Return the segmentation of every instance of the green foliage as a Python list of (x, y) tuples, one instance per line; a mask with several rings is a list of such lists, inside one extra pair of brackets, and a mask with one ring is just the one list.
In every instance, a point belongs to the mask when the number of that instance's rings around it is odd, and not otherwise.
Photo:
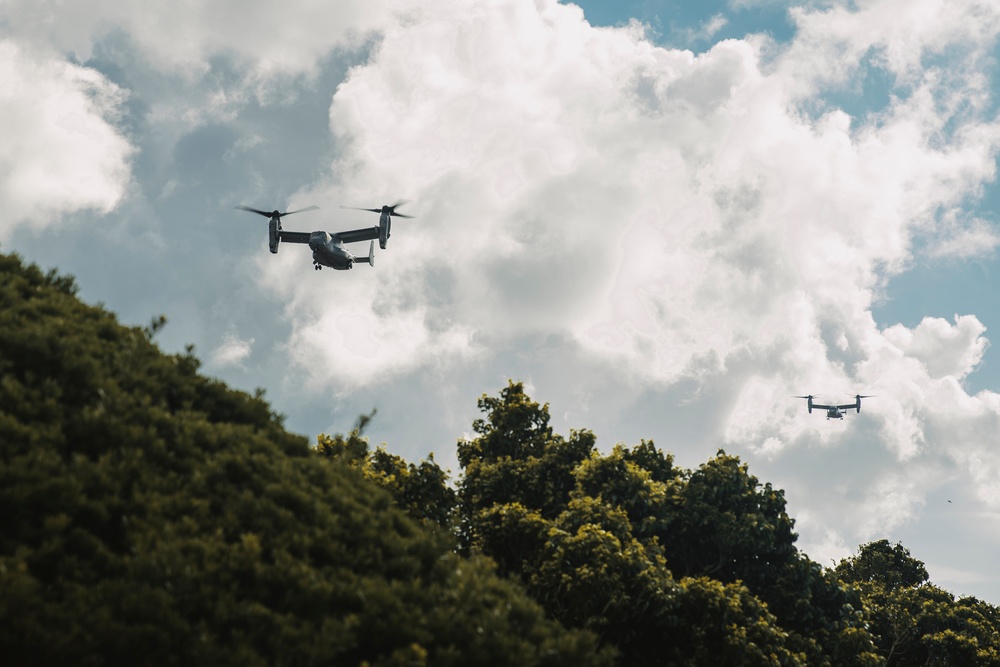
[(909, 551), (900, 544), (891, 545), (884, 539), (861, 546), (857, 555), (841, 561), (835, 569), (839, 576), (859, 587), (870, 618), (870, 627), (880, 654), (885, 658), (888, 666), (947, 665), (1000, 666), (1000, 609), (971, 597), (956, 600), (953, 595), (930, 583), (923, 563), (911, 556)]
[(929, 580), (929, 576), (922, 562), (912, 557), (908, 549), (899, 544), (891, 545), (888, 540), (882, 539), (862, 546), (857, 556), (841, 561), (836, 568), (838, 575), (845, 581), (852, 583), (877, 583), (889, 592), (902, 587), (906, 588), (919, 586)]
[(664, 546), (667, 562), (676, 576), (707, 576), (725, 583), (741, 582), (758, 598), (790, 633), (789, 644), (812, 661), (840, 656), (836, 664), (853, 664), (855, 660), (866, 661), (872, 648), (870, 638), (865, 636), (861, 601), (856, 591), (840, 583), (835, 575), (811, 561), (795, 548), (794, 522), (786, 512), (783, 492), (758, 481), (738, 459), (720, 450), (717, 455), (688, 476), (686, 484), (677, 486), (674, 509), (667, 531), (658, 534)]
[(739, 459), (720, 451), (717, 456), (699, 467), (678, 490), (677, 501), (679, 505), (664, 541), (670, 564), (675, 573), (682, 576), (706, 575), (727, 583), (741, 580), (752, 588), (760, 582), (772, 580), (775, 571), (795, 556), (793, 521), (786, 513), (783, 491), (773, 489), (768, 483), (762, 489), (756, 477), (750, 475), (746, 464), (741, 464)]
[(487, 554), (497, 561), (500, 572), (522, 581), (552, 616), (568, 626), (594, 630), (605, 644), (618, 650), (621, 664), (879, 665), (856, 593), (797, 551), (782, 492), (758, 483), (739, 460), (722, 452), (692, 473), (675, 467), (671, 458), (646, 441), (633, 448), (618, 445), (606, 456), (596, 451), (592, 432), (574, 431), (567, 440), (551, 431), (548, 408), (527, 398), (521, 384), (511, 382), (497, 397), (483, 396), (478, 403), (487, 416), (473, 423), (478, 438), (459, 442), (459, 458), (465, 473), (459, 485), (459, 514), (463, 543), (469, 552)]
[(456, 494), (448, 484), (448, 473), (440, 468), (435, 461), (432, 454), (418, 465), (409, 464), (401, 457), (387, 452), (384, 446), (380, 446), (373, 452), (369, 452), (367, 440), (363, 436), (364, 429), (374, 416), (374, 413), (360, 417), (354, 429), (345, 437), (339, 434), (332, 436), (322, 434), (317, 437), (317, 451), (326, 458), (344, 462), (360, 470), (365, 477), (388, 491), (399, 506), (411, 516), (425, 523), (432, 523), (444, 528), (450, 528), (456, 503)]
[[(558, 516), (563, 510), (576, 484), (573, 470), (594, 452), (595, 437), (588, 431), (574, 431), (568, 440), (553, 434), (549, 422), (548, 406), (541, 406), (527, 397), (521, 384), (511, 383), (501, 393), (499, 398), (484, 396), (479, 399), (479, 408), (489, 414), (488, 420), (477, 419), (472, 426), (481, 437), (471, 440), (460, 440), (457, 447), (458, 459), (464, 470), (464, 482), (459, 489), (459, 501), (467, 515), (514, 499), (548, 519)], [(469, 525), (463, 536), (467, 544), (476, 538)]]
[[(5, 665), (332, 665), (608, 665), (589, 632), (563, 629), (516, 585), (498, 578), (489, 559), (458, 557), (451, 534), (411, 519), (384, 488), (388, 487), (411, 513), (422, 489), (432, 489), (440, 508), (444, 477), (432, 462), (414, 469), (384, 452), (373, 457), (371, 470), (384, 489), (338, 457), (318, 455), (305, 438), (286, 432), (259, 392), (252, 396), (200, 376), (193, 354), (163, 355), (152, 342), (159, 319), (148, 329), (121, 327), (110, 313), (78, 302), (73, 281), (24, 265), (15, 257), (0, 254), (0, 654)], [(328, 439), (358, 450), (357, 435)]]
[(600, 454), (589, 430), (559, 436), (549, 425), (549, 407), (532, 401), (518, 382), (478, 401), (485, 416), (472, 424), (478, 437), (457, 444), (462, 473), (455, 490), (432, 456), (414, 466), (380, 446), (372, 450), (362, 432), (375, 414), (363, 415), (349, 435), (320, 435), (314, 448), (302, 437), (287, 433), (259, 390), (251, 396), (199, 375), (194, 351), (165, 356), (152, 341), (167, 320), (155, 317), (147, 328), (121, 327), (110, 313), (78, 302), (75, 282), (0, 253), (0, 652), (6, 664), (283, 665), (768, 665), (1000, 665), (1000, 610), (973, 598), (957, 599), (929, 583), (925, 567), (900, 545), (874, 541), (831, 572), (799, 553), (782, 492), (758, 481), (738, 458), (721, 452), (692, 472), (680, 468), (650, 441)]
[(707, 577), (682, 579), (682, 604), (676, 612), (685, 631), (676, 635), (670, 649), (668, 665), (745, 665), (774, 666), (822, 664), (788, 647), (778, 621), (746, 587), (735, 584), (725, 584)]

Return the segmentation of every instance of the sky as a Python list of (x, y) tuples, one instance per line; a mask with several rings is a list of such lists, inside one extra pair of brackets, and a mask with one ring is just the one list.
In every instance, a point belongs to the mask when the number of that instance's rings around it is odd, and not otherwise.
[[(76, 277), (84, 300), (111, 309), (127, 325), (145, 325), (162, 313), (169, 321), (155, 339), (167, 353), (193, 345), (205, 373), (249, 392), (260, 387), (291, 430), (310, 436), (348, 431), (359, 415), (378, 409), (367, 436), (414, 462), (429, 455), (457, 475), (455, 442), (471, 436), (479, 397), (522, 380), (534, 399), (549, 404), (556, 432), (590, 428), (602, 449), (649, 440), (692, 469), (723, 449), (744, 459), (753, 475), (784, 490), (803, 552), (828, 567), (876, 538), (900, 542), (924, 563), (936, 585), (1000, 605), (1000, 358), (989, 337), (998, 328), (1000, 95), (1000, 5), (993, 0), (712, 1), (557, 2), (553, 0), (343, 0), (339, 2), (202, 0), (170, 4), (128, 0), (0, 0), (0, 202), (0, 249)], [(285, 229), (339, 231), (377, 224), (374, 214), (339, 207), (374, 207), (409, 199), (374, 267), (314, 271), (307, 247), (288, 244), (268, 253), (266, 219), (233, 208), (321, 209), (285, 219)], [(794, 395), (845, 404), (866, 393), (861, 413), (830, 421)]]

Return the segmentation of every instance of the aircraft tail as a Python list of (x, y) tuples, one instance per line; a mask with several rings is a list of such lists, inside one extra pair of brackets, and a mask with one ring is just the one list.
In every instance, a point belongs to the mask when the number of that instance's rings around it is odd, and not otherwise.
[(375, 257), (374, 252), (374, 240), (372, 240), (370, 246), (369, 253), (367, 257), (359, 257), (355, 258), (355, 262), (367, 263), (374, 268), (374, 261)]

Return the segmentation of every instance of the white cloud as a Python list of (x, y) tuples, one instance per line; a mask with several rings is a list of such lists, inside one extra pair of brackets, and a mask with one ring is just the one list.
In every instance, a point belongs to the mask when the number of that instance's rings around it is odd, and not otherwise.
[(941, 242), (933, 243), (927, 253), (930, 257), (937, 259), (955, 259), (988, 258), (993, 256), (1000, 242), (1000, 236), (994, 228), (994, 224), (980, 218), (973, 217), (966, 221), (956, 222), (947, 226)]
[(57, 0), (6, 0), (0, 7), (0, 17), (16, 28), (20, 35), (74, 54), (81, 60), (88, 59), (97, 40), (117, 31), (127, 33), (141, 53), (155, 65), (197, 76), (207, 71), (209, 58), (218, 55), (231, 55), (251, 65), (257, 75), (314, 73), (318, 61), (337, 46), (357, 46), (392, 15), (394, 3), (377, 0), (349, 0), (320, 3), (304, 0), (277, 3), (266, 0), (235, 1), (191, 0), (181, 6), (171, 3), (151, 4), (137, 0), (78, 0), (68, 3)]
[[(287, 264), (262, 279), (278, 289), (303, 291), (288, 307), (296, 359), (317, 380), (336, 388), (381, 382), (450, 360), (462, 363), (514, 348), (531, 335), (567, 337), (582, 355), (639, 384), (665, 386), (683, 381), (742, 388), (717, 431), (722, 440), (775, 458), (807, 438), (832, 447), (863, 430), (891, 457), (866, 477), (878, 492), (869, 528), (901, 526), (921, 508), (927, 462), (937, 460), (942, 434), (959, 422), (969, 425), (969, 437), (941, 460), (974, 479), (983, 501), (1000, 502), (1000, 489), (975, 468), (998, 417), (996, 394), (967, 395), (959, 382), (978, 365), (987, 344), (981, 323), (972, 315), (880, 330), (870, 313), (885, 278), (908, 267), (915, 237), (933, 237), (954, 256), (968, 256), (969, 237), (994, 238), (980, 223), (962, 224), (964, 207), (994, 177), (1000, 125), (986, 114), (982, 81), (968, 66), (996, 43), (998, 8), (980, 3), (886, 2), (869, 2), (857, 10), (799, 11), (800, 34), (784, 52), (762, 38), (723, 41), (701, 55), (653, 47), (637, 27), (593, 29), (575, 7), (554, 2), (437, 3), (410, 21), (391, 27), (366, 64), (353, 69), (334, 97), (329, 124), (345, 156), (331, 166), (337, 180), (311, 188), (302, 200), (370, 206), (409, 196), (417, 221), (398, 221), (374, 283), (306, 281), (307, 263)], [(856, 73), (871, 48), (882, 53), (877, 64), (906, 81), (884, 110), (864, 120), (816, 103), (818, 93)], [(860, 418), (823, 428), (789, 394), (878, 394)], [(924, 56), (942, 57), (951, 46), (960, 49), (954, 78), (944, 64), (920, 68)], [(898, 10), (902, 27), (860, 24)], [(859, 521), (838, 527), (836, 541), (860, 536)], [(351, 228), (374, 222), (360, 213), (337, 224)], [(941, 30), (926, 15), (940, 10)]]
[(838, 3), (819, 9), (807, 5), (790, 8), (790, 15), (799, 30), (783, 66), (798, 73), (794, 81), (798, 92), (809, 94), (820, 85), (842, 83), (870, 57), (904, 83), (916, 83), (941, 68), (928, 65), (929, 57), (949, 52), (946, 66), (954, 84), (960, 86), (981, 74), (983, 61), (988, 56), (1000, 27), (1000, 12), (993, 0), (964, 0), (952, 2), (945, 0), (871, 0), (854, 4)]
[[(444, 370), (452, 368), (454, 363), (475, 358), (481, 351), (470, 328), (459, 323), (428, 317), (428, 306), (411, 300), (412, 286), (405, 283), (412, 275), (387, 272), (375, 273), (364, 264), (348, 272), (325, 271), (314, 281), (300, 276), (301, 268), (309, 266), (309, 251), (307, 247), (281, 245), (278, 257), (268, 256), (257, 260), (262, 285), (287, 298), (286, 315), (293, 327), (287, 346), (287, 356), (295, 364), (296, 374), (304, 374), (306, 384), (313, 388), (334, 388), (340, 395), (371, 384), (384, 385), (402, 374), (431, 366)], [(402, 234), (395, 231), (391, 244)], [(377, 256), (376, 271), (382, 263)], [(290, 278), (296, 282), (294, 289), (289, 283)]]
[(985, 328), (975, 316), (955, 316), (955, 326), (940, 318), (925, 318), (913, 330), (897, 324), (882, 332), (886, 340), (900, 350), (905, 356), (917, 359), (927, 368), (928, 375), (933, 379), (949, 376), (961, 379), (970, 373), (980, 362), (988, 344), (983, 336)]
[(840, 533), (830, 528), (824, 516), (814, 530), (812, 525), (814, 518), (807, 510), (799, 514), (796, 520), (796, 531), (808, 534), (816, 533), (817, 537), (808, 541), (799, 541), (798, 548), (807, 553), (812, 560), (827, 567), (833, 567), (851, 552), (853, 545), (848, 544)]
[[(951, 144), (940, 146), (936, 130), (948, 120), (935, 115), (933, 79), (891, 108), (877, 125), (852, 128), (849, 116), (836, 110), (813, 122), (799, 115), (794, 99), (783, 93), (801, 69), (764, 73), (757, 43), (727, 40), (700, 56), (652, 47), (636, 29), (593, 29), (572, 6), (482, 3), (473, 8), (443, 7), (391, 32), (366, 66), (355, 69), (334, 98), (330, 127), (350, 149), (350, 157), (333, 166), (352, 173), (348, 183), (324, 193), (329, 199), (355, 201), (366, 191), (420, 196), (423, 236), (393, 242), (426, 253), (422, 259), (395, 258), (391, 271), (425, 272), (438, 261), (427, 245), (431, 237), (452, 240), (461, 249), (447, 261), (451, 305), (462, 322), (490, 335), (532, 330), (569, 329), (590, 351), (628, 361), (649, 378), (672, 381), (699, 368), (719, 369), (727, 357), (745, 349), (789, 348), (804, 343), (786, 333), (791, 318), (830, 323), (855, 336), (874, 324), (867, 312), (883, 266), (896, 271), (908, 260), (912, 234), (934, 224), (934, 210), (955, 206), (992, 173), (999, 128), (971, 119)], [(415, 293), (418, 302), (433, 295)]]
[(244, 340), (232, 333), (228, 333), (224, 338), (220, 346), (211, 354), (210, 361), (212, 365), (219, 367), (240, 366), (250, 356), (254, 342), (253, 338)]
[(7, 39), (0, 42), (0, 79), (5, 83), (0, 89), (0, 124), (4, 129), (4, 139), (0, 144), (0, 196), (4, 203), (4, 214), (0, 220), (0, 239), (17, 226), (27, 223), (38, 229), (55, 222), (61, 215), (84, 209), (91, 209), (104, 213), (111, 211), (123, 197), (130, 179), (130, 158), (134, 150), (114, 125), (126, 93), (94, 70), (46, 58)]
[(677, 36), (686, 44), (691, 44), (696, 42), (710, 40), (721, 30), (728, 24), (728, 20), (723, 14), (716, 14), (696, 28), (689, 28), (685, 30), (678, 31)]
[(907, 521), (912, 519), (923, 506), (928, 484), (938, 472), (914, 466), (910, 466), (882, 476), (867, 487), (850, 515), (860, 520), (851, 532), (865, 541), (874, 540), (892, 532)]
[[(508, 371), (487, 367), (497, 359), (529, 358), (541, 367), (526, 374), (541, 386), (554, 376), (578, 387), (574, 418), (604, 409), (601, 383), (582, 380), (592, 370), (632, 397), (651, 386), (713, 397), (708, 438), (777, 466), (795, 459), (803, 543), (815, 545), (817, 558), (845, 556), (848, 545), (911, 521), (941, 480), (962, 479), (981, 504), (1000, 507), (1000, 467), (993, 445), (1000, 421), (1000, 394), (969, 394), (962, 385), (988, 349), (984, 325), (973, 315), (926, 319), (915, 327), (879, 325), (871, 315), (874, 298), (925, 242), (933, 256), (961, 259), (993, 253), (999, 236), (966, 208), (995, 176), (1000, 133), (987, 78), (1000, 27), (1000, 6), (985, 0), (877, 0), (794, 9), (798, 33), (787, 46), (759, 36), (721, 42), (701, 54), (655, 47), (637, 23), (615, 29), (591, 27), (578, 7), (551, 0), (255, 4), (189, 2), (180, 10), (152, 4), (7, 0), (0, 17), (30, 40), (86, 58), (96, 41), (119, 32), (167, 79), (202, 76), (218, 55), (237, 65), (232, 81), (151, 100), (145, 118), (166, 155), (176, 132), (236, 118), (247, 103), (246, 80), (292, 89), (332, 51), (378, 33), (368, 61), (353, 68), (333, 96), (328, 122), (338, 153), (328, 172), (293, 199), (336, 212), (338, 204), (373, 207), (405, 196), (416, 219), (394, 221), (392, 240), (373, 269), (313, 272), (304, 246), (256, 257), (258, 285), (282, 301), (291, 333), (278, 350), (296, 383), (342, 396), (436, 373), (449, 386)], [(127, 182), (129, 148), (112, 123), (124, 93), (91, 70), (34, 56), (6, 41), (3, 48), (20, 60), (7, 77), (17, 85), (0, 93), (0, 119), (17, 128), (20, 117), (45, 119), (23, 127), (40, 152), (14, 141), (0, 145), (0, 164), (61, 175), (3, 192), (16, 215), (48, 220), (68, 210), (114, 208)], [(875, 70), (893, 86), (882, 109), (855, 117), (825, 94), (853, 92)], [(789, 395), (825, 394), (847, 402), (855, 393), (874, 394), (861, 414), (830, 423)], [(255, 342), (231, 335), (211, 357), (219, 367), (242, 365)], [(224, 155), (231, 165), (271, 139), (256, 132), (237, 137)], [(321, 225), (332, 231), (375, 224), (369, 213), (340, 211)], [(841, 466), (804, 471), (815, 457)], [(57, 108), (80, 121), (60, 126)], [(720, 18), (704, 25), (708, 35), (723, 26)], [(550, 345), (523, 350), (526, 340)]]

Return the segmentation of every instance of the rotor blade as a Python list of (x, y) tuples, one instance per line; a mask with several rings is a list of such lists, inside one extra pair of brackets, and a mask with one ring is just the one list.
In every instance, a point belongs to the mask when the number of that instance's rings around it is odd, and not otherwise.
[(391, 209), (394, 209), (399, 206), (407, 203), (412, 200), (405, 199), (401, 199), (392, 205), (388, 207)]
[(812, 395), (808, 396), (794, 396), (792, 397), (805, 399), (814, 398), (814, 396), (810, 396)]
[(314, 210), (318, 210), (320, 207), (313, 205), (315, 206), (310, 206), (305, 208), (287, 212), (279, 214), (281, 218), (282, 217), (293, 214), (308, 211)]
[(356, 210), (368, 211), (377, 213), (381, 213), (381, 209), (367, 208), (350, 207), (344, 206), (339, 207), (343, 209)]
[(411, 215), (407, 215), (393, 212), (389, 215), (392, 215), (394, 217), (411, 219), (415, 217), (416, 216)]
[(245, 206), (239, 205), (233, 208), (256, 213), (264, 216), (270, 218), (272, 214), (271, 212), (267, 212)]

